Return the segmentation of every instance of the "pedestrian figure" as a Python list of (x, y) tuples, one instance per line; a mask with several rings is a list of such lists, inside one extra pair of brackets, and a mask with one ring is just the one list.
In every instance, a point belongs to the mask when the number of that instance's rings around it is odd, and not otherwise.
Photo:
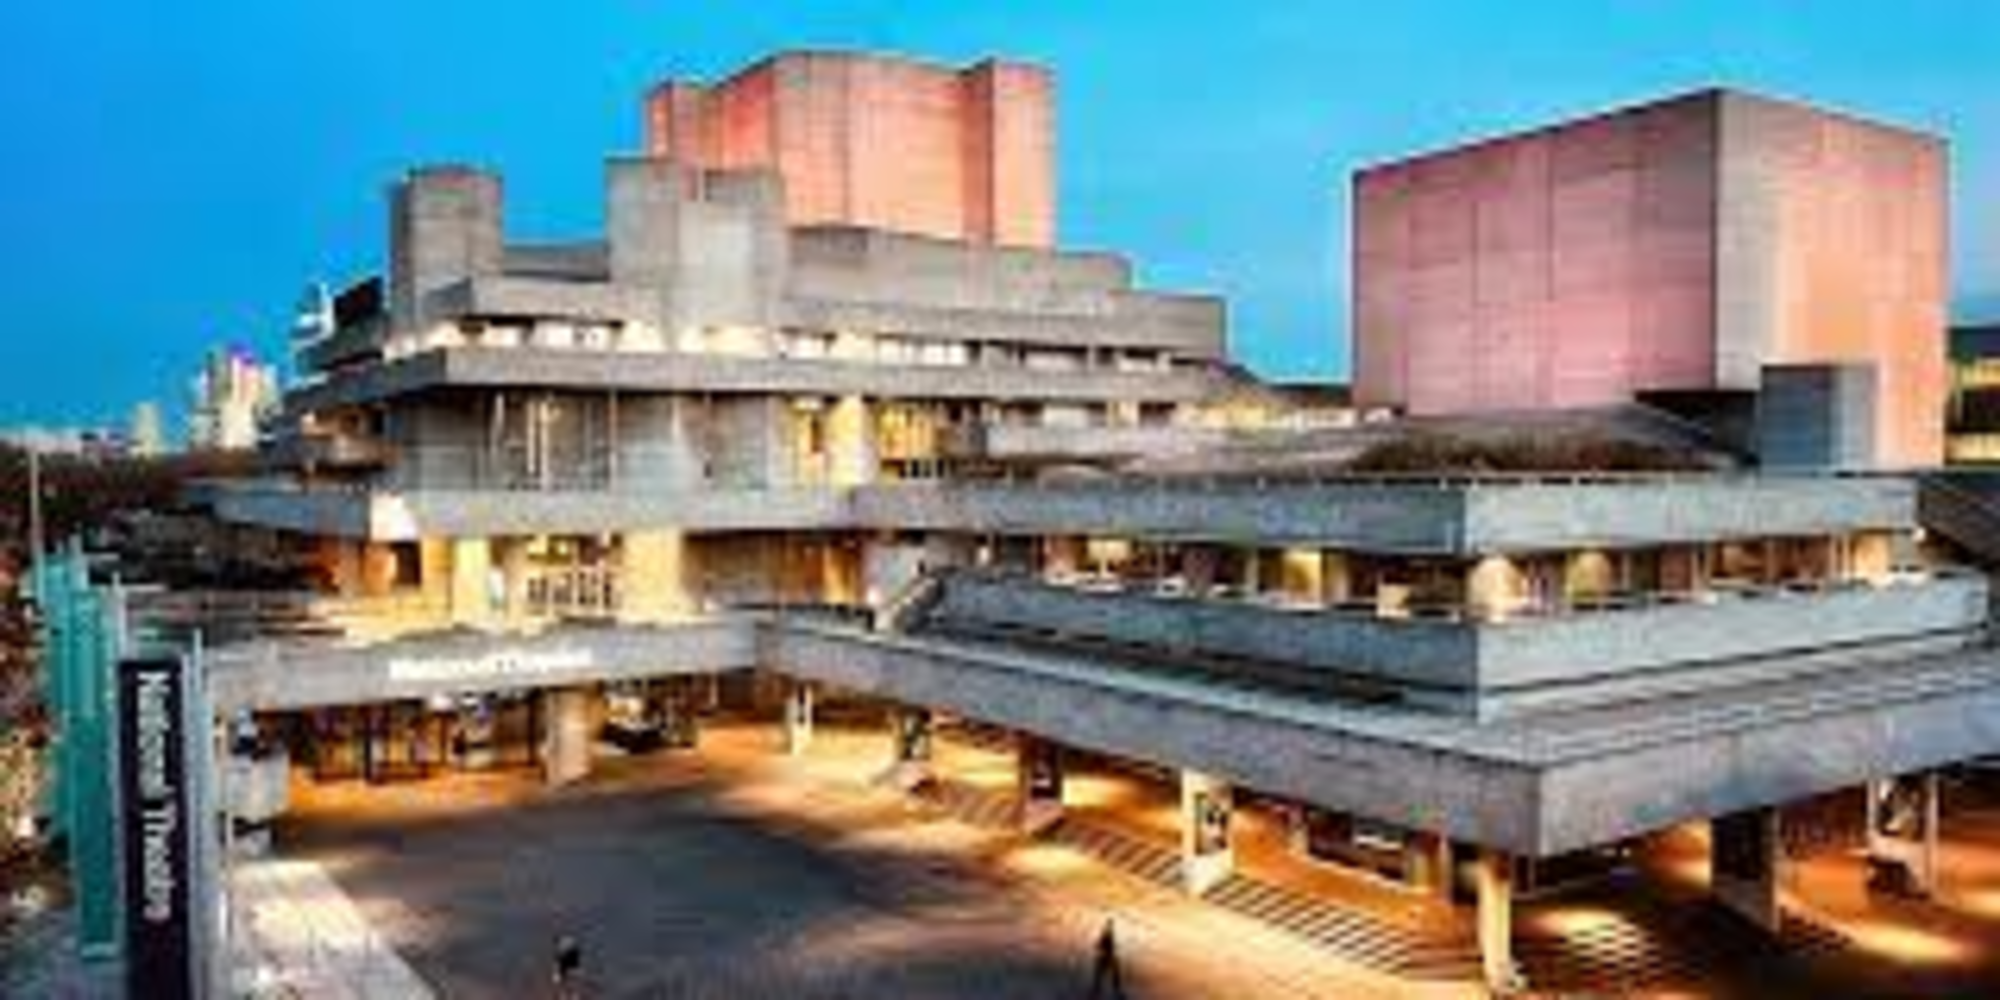
[(1090, 996), (1091, 1000), (1125, 1000), (1126, 996), (1122, 983), (1122, 977), (1118, 958), (1114, 922), (1107, 918), (1098, 937), (1096, 947), (1096, 960)]
[(580, 995), (577, 990), (576, 980), (580, 971), (582, 956), (580, 944), (572, 937), (566, 934), (558, 937), (555, 948), (553, 974), (554, 993), (558, 1000), (570, 1000)]

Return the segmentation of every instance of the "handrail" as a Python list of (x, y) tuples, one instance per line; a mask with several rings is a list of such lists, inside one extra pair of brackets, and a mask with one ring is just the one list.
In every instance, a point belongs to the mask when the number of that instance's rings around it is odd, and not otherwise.
[(1414, 627), (1450, 623), (1470, 623), (1500, 627), (1523, 622), (1578, 620), (1612, 613), (1646, 611), (1672, 607), (1715, 606), (1887, 590), (1911, 585), (1984, 579), (1981, 573), (1956, 567), (1904, 569), (1880, 583), (1859, 578), (1788, 583), (1717, 586), (1691, 591), (1657, 591), (1570, 600), (1551, 605), (1508, 608), (1496, 615), (1463, 604), (1434, 602), (1407, 603), (1386, 614), (1375, 602), (1275, 601), (1253, 594), (1163, 592), (1159, 580), (1127, 587), (1118, 581), (1090, 577), (1073, 584), (1050, 580), (1029, 572), (991, 567), (964, 567), (936, 571), (944, 588), (952, 576), (993, 583), (1026, 585), (1086, 597), (1119, 597), (1166, 601), (1202, 601), (1281, 614), (1317, 615), (1388, 624), (1392, 627)]

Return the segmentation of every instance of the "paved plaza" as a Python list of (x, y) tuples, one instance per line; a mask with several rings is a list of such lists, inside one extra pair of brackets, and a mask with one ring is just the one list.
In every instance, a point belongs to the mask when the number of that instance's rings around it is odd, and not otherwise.
[[(888, 736), (867, 728), (824, 727), (805, 757), (785, 757), (772, 725), (709, 728), (699, 753), (604, 759), (585, 783), (550, 791), (529, 771), (394, 785), (301, 785), (298, 811), (279, 832), (285, 863), (310, 863), (336, 880), (380, 939), (442, 997), (543, 996), (555, 937), (568, 933), (582, 942), (590, 997), (1083, 997), (1089, 995), (1095, 935), (1106, 919), (1116, 921), (1127, 992), (1134, 997), (1332, 997), (1477, 995), (1472, 978), (1407, 981), (1300, 935), (1301, 922), (1253, 918), (1218, 902), (1198, 902), (1075, 848), (1074, 834), (1026, 842), (993, 820), (967, 823), (965, 798), (951, 810), (873, 784), (888, 756)], [(1649, 875), (1523, 903), (1518, 943), (1533, 982), (1563, 995), (1934, 996), (2000, 995), (1992, 942), (2000, 939), (2000, 852), (2000, 809), (1976, 800), (1956, 811), (1947, 848), (1954, 881), (1933, 904), (1869, 897), (1854, 852), (1829, 848), (1792, 867), (1788, 900), (1810, 919), (1776, 945), (1738, 931), (1703, 904), (1706, 847), (1689, 835), (1666, 838), (1652, 853)], [(1268, 818), (1246, 811), (1241, 845), (1243, 869), (1260, 882), (1308, 893), (1401, 940), (1430, 941), (1444, 955), (1464, 940), (1463, 914), (1387, 884), (1289, 860)], [(1068, 787), (1075, 827), (1121, 828), (1158, 855), (1171, 849), (1171, 803), (1141, 776), (1080, 770)], [(954, 785), (999, 797), (1011, 789), (1010, 763), (995, 747), (941, 739), (939, 764)]]
[(702, 753), (603, 761), (589, 782), (550, 793), (526, 773), (387, 786), (333, 785), (301, 790), (301, 809), (278, 838), (284, 856), (315, 861), (338, 880), (381, 934), (442, 997), (531, 997), (546, 993), (553, 940), (568, 933), (582, 942), (590, 997), (1083, 997), (1089, 994), (1097, 932), (1106, 919), (1116, 920), (1126, 989), (1134, 997), (1337, 997), (1467, 995), (1463, 988), (1411, 986), (1335, 962), (1288, 936), (1066, 854), (948, 819), (885, 790), (869, 788), (833, 734), (804, 761), (778, 756), (770, 728), (709, 732)]

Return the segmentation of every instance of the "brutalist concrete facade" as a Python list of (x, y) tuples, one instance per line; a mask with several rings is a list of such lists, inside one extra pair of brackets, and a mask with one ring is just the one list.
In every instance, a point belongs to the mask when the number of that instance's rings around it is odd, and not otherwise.
[(1873, 363), (1877, 372), (1879, 462), (1895, 466), (1932, 466), (1941, 459), (1947, 283), (1947, 152), (1939, 138), (1804, 106), (1729, 91), (1709, 91), (1365, 170), (1354, 178), (1353, 326), (1357, 399), (1425, 415), (1624, 403), (1649, 390), (1758, 389), (1766, 364)]
[(1054, 86), (1051, 74), (1035, 66), (992, 60), (957, 69), (878, 55), (795, 51), (772, 57), (711, 86), (675, 80), (658, 86), (646, 101), (646, 149), (652, 156), (713, 170), (772, 169), (785, 181), (787, 218), (795, 225), (840, 224), (990, 244), (1048, 248), (1055, 243)]

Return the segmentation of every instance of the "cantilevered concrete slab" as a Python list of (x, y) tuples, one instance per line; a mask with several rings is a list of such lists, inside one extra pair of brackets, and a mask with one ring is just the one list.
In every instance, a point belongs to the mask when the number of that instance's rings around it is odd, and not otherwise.
[(211, 687), (218, 711), (275, 710), (424, 698), (435, 694), (563, 686), (643, 677), (765, 668), (815, 683), (962, 715), (1083, 748), (1213, 775), (1234, 785), (1526, 856), (1545, 856), (1626, 839), (1692, 820), (1776, 804), (2000, 752), (2000, 652), (1990, 648), (1738, 686), (1730, 690), (1484, 723), (1434, 712), (1305, 698), (1143, 669), (1095, 657), (1005, 643), (887, 634), (805, 619), (741, 616), (664, 626), (566, 629), (522, 640), (462, 632), (357, 648), (308, 641), (227, 648), (210, 652)]
[(703, 531), (847, 529), (1029, 535), (1095, 534), (1240, 544), (1312, 546), (1375, 553), (1473, 557), (1489, 554), (1658, 545), (1726, 539), (1824, 535), (1903, 528), (1915, 522), (1916, 487), (1899, 477), (1641, 476), (1342, 479), (1314, 481), (1173, 478), (1031, 483), (897, 483), (842, 489), (647, 488), (644, 482), (595, 490), (534, 492), (442, 489), (309, 491), (255, 486), (216, 488), (212, 499), (224, 520), (289, 530), (382, 540), (531, 533), (586, 533), (656, 527)]

